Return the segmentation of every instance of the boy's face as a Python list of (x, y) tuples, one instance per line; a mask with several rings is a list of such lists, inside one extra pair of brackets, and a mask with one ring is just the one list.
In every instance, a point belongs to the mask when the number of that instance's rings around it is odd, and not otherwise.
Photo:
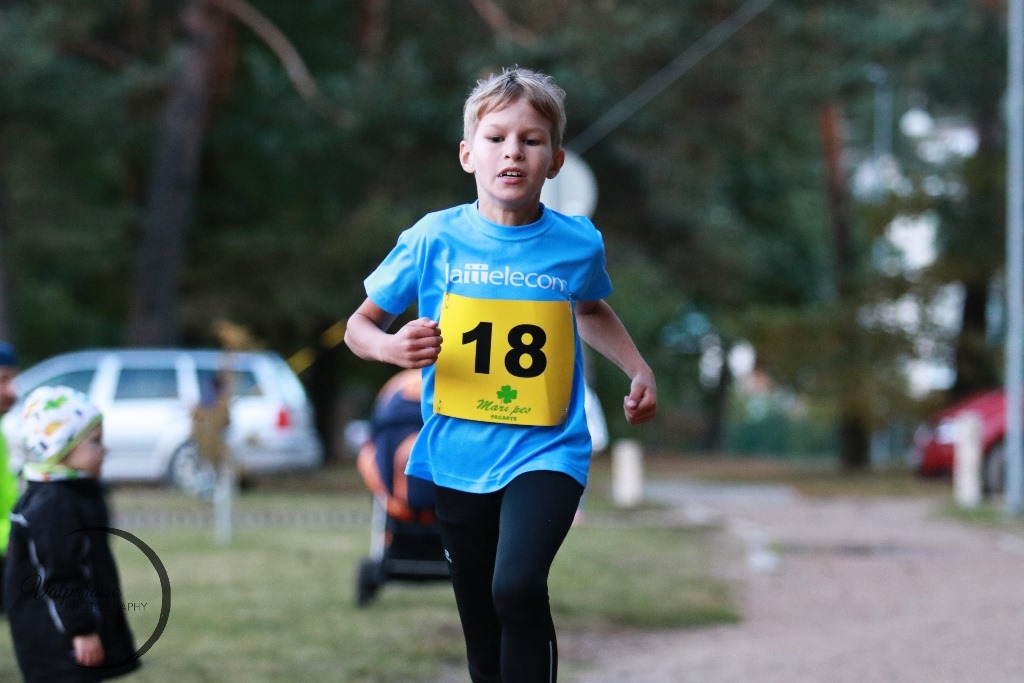
[(94, 477), (99, 477), (106, 452), (102, 437), (102, 425), (98, 425), (64, 457), (62, 463), (68, 467), (88, 474)]
[(552, 150), (550, 123), (526, 99), (520, 99), (507, 107), (489, 112), (480, 119), (471, 140), (460, 142), (460, 161), (465, 171), (475, 175), (480, 211), (485, 218), (501, 225), (524, 225), (538, 220), (541, 189), (546, 179), (555, 177), (564, 162), (564, 150)]

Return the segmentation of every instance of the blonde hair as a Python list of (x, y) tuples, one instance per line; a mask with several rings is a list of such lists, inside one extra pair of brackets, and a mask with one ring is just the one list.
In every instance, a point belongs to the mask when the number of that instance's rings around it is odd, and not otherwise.
[(565, 91), (555, 83), (551, 76), (531, 70), (514, 66), (505, 69), (499, 74), (493, 74), (479, 81), (466, 100), (464, 107), (464, 140), (471, 141), (479, 122), (486, 114), (503, 108), (520, 100), (526, 100), (543, 116), (550, 121), (552, 148), (556, 150), (561, 148), (566, 124), (566, 116), (564, 103)]

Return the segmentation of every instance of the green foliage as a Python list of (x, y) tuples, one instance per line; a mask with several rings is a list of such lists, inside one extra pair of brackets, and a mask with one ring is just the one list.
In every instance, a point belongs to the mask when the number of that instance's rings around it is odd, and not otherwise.
[(735, 397), (725, 439), (726, 452), (737, 454), (780, 456), (818, 456), (837, 452), (836, 434), (829, 415), (809, 414), (806, 404), (791, 392), (779, 391), (763, 395)]
[[(853, 404), (869, 424), (913, 407), (896, 381), (899, 364), (912, 353), (906, 334), (892, 327), (862, 329), (857, 312), (905, 292), (928, 291), (955, 278), (984, 284), (1001, 261), (1001, 191), (998, 104), (1004, 78), (1004, 26), (986, 3), (777, 1), (585, 153), (601, 188), (595, 220), (605, 238), (617, 287), (613, 303), (658, 371), (667, 415), (708, 412), (709, 394), (699, 382), (696, 360), (662, 347), (661, 329), (687, 306), (702, 311), (725, 341), (753, 340), (764, 369), (826, 410), (836, 408), (852, 377), (859, 388)], [(234, 22), (214, 86), (180, 292), (181, 337), (187, 344), (211, 344), (210, 321), (223, 317), (236, 321), (283, 354), (318, 345), (321, 331), (349, 314), (363, 297), (361, 281), (404, 229), (425, 212), (474, 199), (473, 182), (456, 164), (463, 98), (477, 77), (513, 62), (550, 71), (568, 92), (568, 143), (734, 12), (740, 3), (721, 0), (626, 2), (498, 2), (510, 25), (495, 29), (467, 3), (387, 2), (380, 35), (369, 32), (368, 2), (250, 0), (292, 42), (336, 118), (302, 100), (276, 54), (250, 28)], [(0, 253), (10, 287), (10, 325), (27, 362), (71, 347), (124, 343), (139, 228), (165, 91), (177, 64), (176, 24), (184, 4), (177, 0), (143, 2), (10, 0), (0, 4)], [(873, 131), (871, 63), (889, 70), (897, 113), (924, 95), (942, 111), (985, 125), (984, 152), (961, 168), (943, 171), (967, 187), (966, 195), (937, 198), (918, 192), (869, 207), (849, 206), (857, 286), (848, 300), (837, 301), (832, 237), (825, 195), (818, 112), (824, 102), (840, 102), (846, 113), (845, 143), (851, 162), (868, 155)], [(939, 215), (941, 260), (918, 281), (878, 276), (870, 254), (891, 216), (908, 211)], [(607, 406), (617, 406), (624, 382), (618, 371), (598, 363), (596, 381)], [(346, 357), (343, 364), (349, 384), (375, 383), (382, 372)], [(895, 152), (920, 179), (935, 169), (915, 168), (911, 144), (897, 137)], [(615, 430), (625, 430), (616, 410), (608, 410)]]

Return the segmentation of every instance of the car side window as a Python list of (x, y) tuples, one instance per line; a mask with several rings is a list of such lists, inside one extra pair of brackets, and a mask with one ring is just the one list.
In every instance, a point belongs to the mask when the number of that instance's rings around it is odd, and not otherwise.
[(254, 397), (264, 395), (253, 372), (249, 371), (234, 371), (233, 378), (234, 392), (236, 396), (249, 396)]
[(171, 368), (164, 369), (154, 368), (122, 368), (118, 380), (115, 399), (155, 399), (178, 398), (176, 369)]
[[(262, 396), (263, 392), (258, 383), (254, 372), (247, 370), (236, 370), (231, 370), (232, 395), (236, 397), (255, 397)], [(206, 394), (213, 385), (213, 379), (217, 373), (217, 370), (205, 369), (198, 369), (197, 374), (201, 389)]]

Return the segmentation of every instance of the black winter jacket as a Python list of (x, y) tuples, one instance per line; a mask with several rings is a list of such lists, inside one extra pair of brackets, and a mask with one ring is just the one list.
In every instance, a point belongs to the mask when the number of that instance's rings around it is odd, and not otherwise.
[[(134, 640), (125, 616), (118, 572), (109, 544), (109, 514), (101, 484), (94, 478), (30, 483), (11, 513), (12, 525), (3, 585), (4, 599), (18, 663), (26, 682), (90, 682), (122, 675), (139, 667)], [(105, 655), (104, 665), (94, 668), (81, 667), (75, 662), (72, 637), (99, 632)]]

